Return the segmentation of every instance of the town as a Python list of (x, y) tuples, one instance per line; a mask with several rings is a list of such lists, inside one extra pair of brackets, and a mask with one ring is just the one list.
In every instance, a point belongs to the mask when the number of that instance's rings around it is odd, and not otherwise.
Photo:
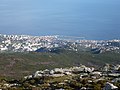
[(24, 52), (37, 51), (39, 49), (44, 48), (48, 49), (49, 52), (49, 49), (60, 47), (62, 48), (66, 48), (67, 46), (67, 49), (76, 51), (81, 50), (81, 48), (89, 49), (94, 53), (99, 53), (111, 51), (116, 51), (118, 54), (120, 51), (119, 52), (120, 48), (120, 40), (91, 40), (79, 39), (75, 40), (71, 38), (72, 37), (66, 39), (62, 38), (61, 39), (59, 35), (49, 36), (37, 36), (21, 35), (6, 35), (0, 34), (0, 52), (10, 51), (11, 52)]

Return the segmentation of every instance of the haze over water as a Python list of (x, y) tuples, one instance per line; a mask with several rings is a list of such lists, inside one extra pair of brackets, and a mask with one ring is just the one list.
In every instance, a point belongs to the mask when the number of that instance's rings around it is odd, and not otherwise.
[(18, 34), (37, 35), (39, 36), (44, 35), (64, 35), (73, 36), (86, 37), (86, 39), (105, 39), (103, 40), (110, 39), (119, 39), (120, 37), (120, 0), (0, 0), (0, 33), (5, 34)]

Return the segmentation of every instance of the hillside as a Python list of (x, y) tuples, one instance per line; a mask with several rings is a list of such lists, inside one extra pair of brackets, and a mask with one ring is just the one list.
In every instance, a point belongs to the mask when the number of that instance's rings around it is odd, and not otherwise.
[(0, 53), (0, 76), (2, 76), (14, 78), (19, 78), (25, 75), (31, 74), (36, 71), (39, 70), (48, 69), (46, 68), (52, 69), (56, 67), (65, 67), (76, 66), (82, 64), (90, 66), (98, 67), (96, 68), (100, 67), (106, 63), (113, 64), (120, 64), (120, 54), (118, 53), (113, 52), (109, 52), (98, 54), (94, 54), (90, 52), (77, 52), (69, 50), (70, 51), (66, 50), (64, 52), (56, 53), (51, 53), (47, 52), (41, 53), (33, 52), (25, 53), (21, 52), (17, 53), (18, 52), (12, 53)]
[(76, 66), (82, 64), (89, 66), (93, 66), (98, 68), (105, 64), (106, 63), (114, 64), (118, 64), (120, 61), (120, 40), (95, 40), (84, 40), (74, 39), (70, 37), (65, 38), (63, 35), (62, 39), (60, 36), (39, 36), (19, 35), (4, 35), (0, 34), (0, 76), (3, 76), (13, 78), (13, 77), (16, 78), (21, 77), (25, 75), (31, 74), (37, 70), (46, 69), (52, 69), (58, 67), (67, 67)]

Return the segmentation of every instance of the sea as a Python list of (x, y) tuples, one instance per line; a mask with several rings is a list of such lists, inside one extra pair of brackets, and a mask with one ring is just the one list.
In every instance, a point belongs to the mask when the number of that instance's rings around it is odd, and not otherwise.
[(84, 37), (87, 39), (103, 40), (116, 39), (120, 39), (120, 0), (0, 0), (0, 33), (3, 34), (15, 34), (19, 35), (20, 34), (40, 36), (47, 35), (63, 35), (67, 36)]

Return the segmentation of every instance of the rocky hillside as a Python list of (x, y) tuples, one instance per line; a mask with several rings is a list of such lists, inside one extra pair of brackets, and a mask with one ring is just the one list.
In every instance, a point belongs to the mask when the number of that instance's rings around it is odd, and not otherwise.
[(119, 64), (120, 62), (120, 55), (119, 53), (111, 52), (104, 53), (98, 54), (94, 54), (90, 52), (86, 52), (66, 51), (62, 51), (64, 52), (56, 53), (44, 52), (40, 53), (36, 52), (22, 53), (24, 52), (16, 53), (0, 53), (0, 76), (13, 77), (17, 77), (17, 78), (22, 76), (25, 75), (33, 73), (33, 72), (38, 70), (41, 69), (41, 70), (46, 69), (52, 69), (56, 67), (70, 67), (75, 65), (76, 66), (82, 64), (89, 66), (93, 66), (97, 68), (100, 67), (106, 63), (115, 64)]

